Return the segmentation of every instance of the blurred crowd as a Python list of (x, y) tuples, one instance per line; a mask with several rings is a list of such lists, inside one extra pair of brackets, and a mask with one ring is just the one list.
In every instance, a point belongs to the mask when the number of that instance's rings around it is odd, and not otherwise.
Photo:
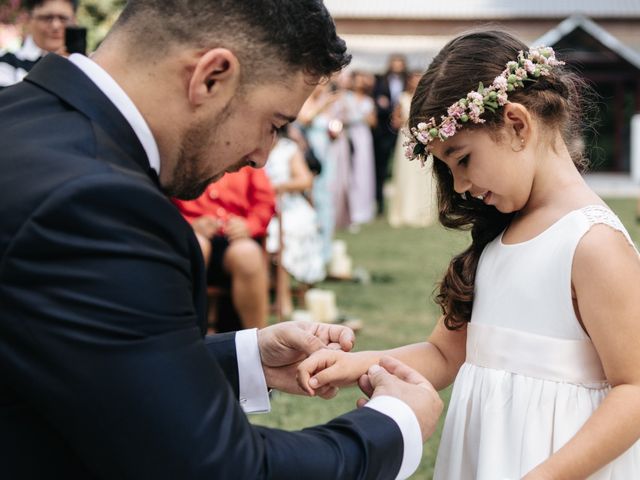
[(420, 72), (408, 72), (403, 55), (392, 55), (385, 74), (375, 75), (367, 72), (346, 70), (328, 82), (318, 86), (303, 107), (294, 126), (303, 137), (308, 148), (321, 167), (314, 179), (311, 198), (317, 213), (323, 242), (324, 262), (330, 261), (332, 237), (336, 229), (346, 229), (356, 234), (362, 225), (371, 221), (377, 216), (387, 215), (392, 226), (427, 226), (435, 220), (434, 194), (430, 181), (430, 169), (429, 165), (411, 164), (404, 158), (404, 140), (401, 130), (405, 126), (410, 100), (420, 76)]

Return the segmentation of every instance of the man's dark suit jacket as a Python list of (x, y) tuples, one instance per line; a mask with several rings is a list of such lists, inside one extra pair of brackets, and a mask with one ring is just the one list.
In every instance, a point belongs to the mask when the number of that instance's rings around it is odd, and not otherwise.
[(293, 433), (251, 426), (239, 406), (234, 334), (202, 338), (205, 304), (203, 263), (192, 231), (160, 190), (140, 142), (120, 112), (80, 70), (63, 58), (50, 54), (34, 68), (25, 81), (0, 92), (0, 477), (8, 479), (235, 479), (283, 479), (394, 478), (400, 466), (403, 446), (400, 431), (391, 418), (367, 408), (351, 412), (324, 425)]

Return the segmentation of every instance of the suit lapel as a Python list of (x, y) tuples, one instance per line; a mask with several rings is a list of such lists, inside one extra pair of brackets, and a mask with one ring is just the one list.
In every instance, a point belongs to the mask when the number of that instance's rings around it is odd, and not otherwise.
[(95, 122), (122, 148), (129, 158), (139, 165), (153, 180), (158, 185), (157, 173), (150, 167), (145, 151), (133, 129), (123, 115), (95, 84), (79, 69), (71, 62), (55, 54), (49, 54), (37, 63), (24, 80), (37, 85), (53, 94)]
[[(145, 151), (133, 129), (117, 108), (87, 76), (71, 62), (54, 54), (49, 54), (37, 63), (25, 79), (55, 95), (99, 125), (118, 145), (132, 162), (133, 161), (148, 174), (159, 188), (159, 184), (156, 173), (150, 166)], [(191, 261), (194, 283), (193, 299), (202, 332), (206, 332), (207, 315), (206, 311), (205, 274), (202, 259), (199, 253), (199, 245), (192, 234), (191, 247)]]

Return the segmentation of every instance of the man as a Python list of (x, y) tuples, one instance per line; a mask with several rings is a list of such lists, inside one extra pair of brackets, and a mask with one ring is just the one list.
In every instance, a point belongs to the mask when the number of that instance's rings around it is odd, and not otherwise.
[(28, 0), (23, 3), (28, 12), (27, 35), (21, 48), (16, 53), (6, 52), (0, 52), (0, 90), (5, 87), (19, 82), (43, 56), (50, 52), (60, 53), (64, 51), (65, 33), (65, 27), (75, 21), (74, 17), (77, 4), (76, 0)]
[(407, 75), (406, 59), (403, 55), (395, 54), (390, 56), (388, 68), (385, 74), (376, 77), (373, 93), (377, 111), (377, 124), (372, 130), (374, 142), (377, 211), (378, 215), (382, 215), (384, 211), (384, 201), (383, 188), (389, 172), (389, 161), (396, 143), (398, 132), (391, 122), (393, 112), (406, 85)]
[(408, 477), (420, 461), (421, 441), (432, 433), (443, 405), (430, 384), (415, 372), (392, 360), (373, 367), (360, 383), (371, 399), (366, 406), (326, 424), (294, 433), (250, 426), (237, 400), (248, 410), (268, 409), (267, 386), (295, 393), (295, 365), (310, 352), (333, 342), (350, 349), (350, 331), (297, 322), (204, 338), (204, 265), (194, 233), (165, 195), (195, 199), (211, 182), (246, 165), (263, 167), (277, 129), (292, 120), (318, 80), (341, 68), (349, 60), (331, 19), (320, 0), (137, 0), (130, 2), (92, 60), (80, 55), (44, 57), (23, 82), (0, 92), (0, 440), (2, 476), (7, 478), (232, 479), (340, 479)]
[(225, 311), (227, 318), (216, 318), (216, 332), (225, 332), (241, 328), (266, 327), (268, 314), (268, 273), (263, 242), (267, 234), (267, 228), (275, 212), (275, 192), (264, 170), (247, 167), (226, 175), (216, 183), (209, 185), (203, 194), (191, 201), (174, 200), (183, 216), (192, 225), (202, 251), (207, 272), (207, 283), (230, 291), (231, 303)]

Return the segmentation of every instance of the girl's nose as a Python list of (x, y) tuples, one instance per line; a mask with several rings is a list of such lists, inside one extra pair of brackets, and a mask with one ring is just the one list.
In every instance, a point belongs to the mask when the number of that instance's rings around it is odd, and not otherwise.
[(461, 194), (469, 191), (471, 187), (471, 182), (467, 178), (460, 175), (454, 175), (454, 184), (453, 186), (456, 193)]

